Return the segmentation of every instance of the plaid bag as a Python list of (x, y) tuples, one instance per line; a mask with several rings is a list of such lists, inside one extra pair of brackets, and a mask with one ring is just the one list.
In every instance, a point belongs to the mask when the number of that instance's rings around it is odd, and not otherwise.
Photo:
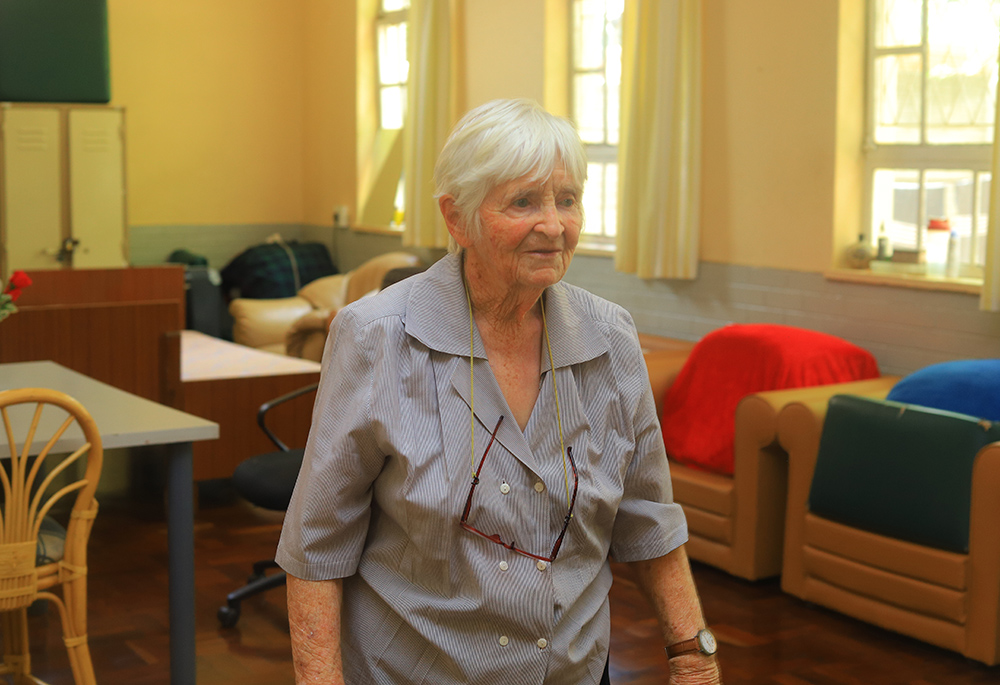
[(295, 296), (301, 287), (318, 278), (338, 273), (326, 246), (319, 242), (300, 243), (296, 241), (265, 243), (250, 248), (237, 255), (221, 272), (223, 292), (233, 298), (271, 299)]

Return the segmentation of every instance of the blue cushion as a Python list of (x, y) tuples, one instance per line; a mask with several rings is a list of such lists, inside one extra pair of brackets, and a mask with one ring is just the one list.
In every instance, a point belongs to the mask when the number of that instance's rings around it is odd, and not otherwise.
[(1000, 359), (983, 359), (946, 362), (926, 367), (902, 379), (887, 395), (888, 400), (960, 413), (993, 421), (1000, 421)]

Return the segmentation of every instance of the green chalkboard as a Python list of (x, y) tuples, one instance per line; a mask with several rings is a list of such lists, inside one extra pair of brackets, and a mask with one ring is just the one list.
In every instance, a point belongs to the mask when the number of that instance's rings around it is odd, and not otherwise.
[(107, 0), (0, 0), (0, 101), (106, 103), (110, 101), (110, 77), (108, 43)]

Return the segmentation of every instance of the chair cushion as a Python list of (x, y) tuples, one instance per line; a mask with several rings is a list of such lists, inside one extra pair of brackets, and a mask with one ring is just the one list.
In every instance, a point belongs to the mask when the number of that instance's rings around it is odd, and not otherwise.
[(330, 321), (337, 311), (321, 309), (311, 311), (295, 321), (287, 333), (285, 341), (286, 353), (289, 356), (321, 362)]
[(314, 309), (329, 310), (338, 310), (346, 304), (347, 288), (349, 278), (345, 273), (317, 279), (300, 289), (298, 296), (307, 300)]
[(976, 454), (983, 446), (1000, 439), (1000, 426), (970, 416), (890, 401), (836, 394), (828, 403), (809, 499), (809, 510), (816, 515), (854, 527), (906, 541), (961, 553), (968, 553), (972, 473)]
[(952, 361), (929, 366), (905, 377), (896, 384), (887, 396), (889, 400), (960, 413), (993, 421), (1000, 421), (1000, 359), (983, 359)]
[(420, 263), (420, 259), (415, 255), (398, 251), (383, 254), (370, 259), (351, 271), (346, 293), (346, 303), (352, 303), (371, 291), (379, 289), (386, 273), (395, 268), (415, 266)]
[(664, 401), (662, 429), (667, 453), (672, 459), (688, 465), (722, 474), (732, 474), (736, 407), (742, 398), (755, 392), (829, 384), (879, 377), (877, 362), (868, 351), (832, 335), (786, 326), (766, 324), (733, 324), (714, 331), (697, 343), (677, 377), (667, 391)]
[(241, 462), (234, 471), (232, 482), (238, 493), (253, 504), (270, 510), (283, 511), (287, 509), (303, 459), (304, 449), (294, 449), (286, 452), (280, 451), (256, 455)]
[(275, 299), (260, 299), (238, 298), (229, 303), (229, 311), (233, 320), (233, 342), (254, 348), (271, 350), (283, 354), (285, 350), (285, 338), (288, 330), (298, 319), (311, 311), (312, 307), (306, 299), (298, 297)]

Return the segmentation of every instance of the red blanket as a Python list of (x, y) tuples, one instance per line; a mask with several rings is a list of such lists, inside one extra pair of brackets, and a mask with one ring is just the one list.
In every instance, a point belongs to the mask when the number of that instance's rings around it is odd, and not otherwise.
[(723, 474), (733, 474), (734, 411), (740, 400), (747, 395), (762, 391), (829, 384), (879, 377), (877, 362), (869, 352), (835, 336), (792, 327), (767, 324), (733, 324), (714, 331), (699, 341), (665, 397), (662, 423), (665, 446), (670, 458), (688, 465)]

